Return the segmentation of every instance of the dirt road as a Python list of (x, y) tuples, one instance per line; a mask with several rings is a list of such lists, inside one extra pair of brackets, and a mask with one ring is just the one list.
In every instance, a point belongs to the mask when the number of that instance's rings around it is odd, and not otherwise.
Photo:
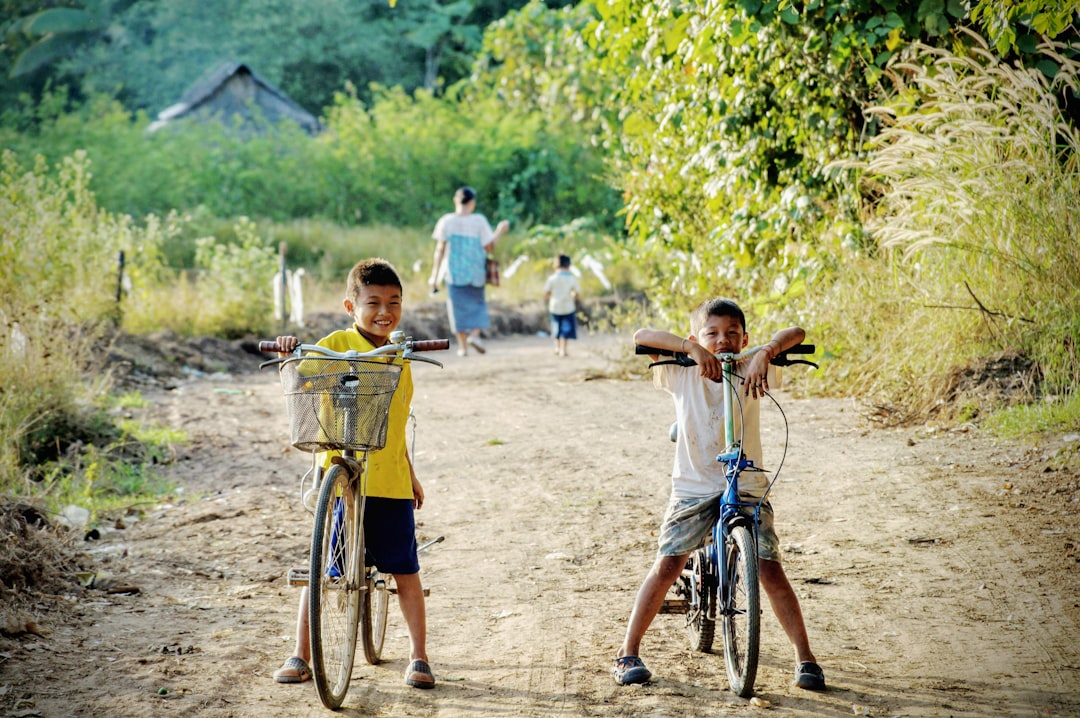
[[(416, 366), (417, 469), (429, 497), (419, 516), (421, 538), (447, 537), (421, 559), (429, 596), (429, 651), (439, 683), (434, 691), (410, 690), (401, 680), (408, 649), (399, 614), (393, 612), (382, 665), (358, 664), (342, 714), (410, 716), (678, 716), (770, 714), (778, 716), (1080, 716), (1080, 476), (1057, 468), (1048, 452), (997, 443), (975, 432), (870, 429), (850, 400), (799, 400), (777, 392), (791, 423), (790, 450), (774, 499), (787, 570), (799, 594), (814, 648), (830, 682), (827, 693), (807, 693), (790, 686), (794, 655), (767, 608), (757, 692), (771, 707), (758, 708), (726, 691), (722, 656), (690, 653), (679, 616), (659, 616), (642, 650), (656, 679), (648, 686), (617, 687), (608, 672), (636, 590), (655, 552), (655, 531), (667, 495), (672, 449), (665, 432), (673, 414), (669, 398), (647, 382), (606, 378), (616, 340), (590, 336), (573, 344), (570, 358), (554, 357), (549, 341), (538, 338), (493, 339), (487, 356), (445, 357), (446, 369)], [(184, 490), (178, 498), (107, 534), (95, 548), (102, 585), (138, 587), (138, 593), (90, 592), (76, 602), (59, 600), (37, 617), (47, 637), (26, 636), (0, 656), (0, 716), (325, 716), (312, 685), (277, 686), (270, 675), (290, 651), (298, 590), (284, 585), (287, 568), (304, 565), (311, 517), (298, 508), (298, 480), (307, 458), (288, 447), (284, 405), (274, 374), (198, 376), (144, 394), (152, 405), (138, 412), (186, 431), (191, 441), (169, 474)], [(766, 447), (783, 437), (771, 419), (765, 426)]]

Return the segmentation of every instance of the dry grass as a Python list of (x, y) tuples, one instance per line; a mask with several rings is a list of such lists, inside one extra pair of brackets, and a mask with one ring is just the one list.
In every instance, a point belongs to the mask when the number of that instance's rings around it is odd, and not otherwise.
[(863, 166), (868, 181), (884, 191), (866, 224), (876, 240), (877, 255), (852, 260), (815, 313), (844, 359), (844, 369), (832, 369), (834, 386), (854, 386), (878, 404), (912, 420), (935, 414), (967, 417), (986, 408), (992, 402), (960, 401), (955, 394), (957, 371), (1010, 351), (1034, 363), (1027, 399), (1036, 394), (1070, 393), (1080, 384), (1080, 356), (1075, 338), (1080, 334), (1080, 204), (1080, 133), (1061, 116), (1059, 94), (1080, 87), (1080, 65), (1061, 56), (1050, 44), (1041, 49), (1062, 67), (1052, 83), (1039, 72), (1001, 63), (981, 43), (963, 58), (925, 46), (912, 61), (891, 68), (902, 90), (894, 104), (870, 110), (888, 120)]

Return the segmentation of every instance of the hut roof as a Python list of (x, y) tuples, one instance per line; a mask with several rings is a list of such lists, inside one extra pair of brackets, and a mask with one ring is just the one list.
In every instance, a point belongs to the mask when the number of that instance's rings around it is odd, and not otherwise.
[(238, 116), (245, 120), (252, 120), (257, 114), (273, 123), (283, 120), (291, 120), (313, 135), (322, 129), (316, 117), (297, 104), (283, 92), (253, 70), (246, 64), (238, 62), (226, 62), (186, 90), (180, 101), (160, 112), (148, 130), (155, 131), (175, 120), (195, 115), (228, 118)]

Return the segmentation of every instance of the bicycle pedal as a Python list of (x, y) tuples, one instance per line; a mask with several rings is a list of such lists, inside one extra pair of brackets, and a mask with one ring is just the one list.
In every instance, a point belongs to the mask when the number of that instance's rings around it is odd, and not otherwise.
[(663, 603), (659, 612), (662, 614), (685, 614), (689, 609), (689, 603), (684, 599), (666, 599)]
[(309, 568), (293, 568), (288, 571), (287, 578), (287, 584), (290, 586), (308, 586), (309, 582)]

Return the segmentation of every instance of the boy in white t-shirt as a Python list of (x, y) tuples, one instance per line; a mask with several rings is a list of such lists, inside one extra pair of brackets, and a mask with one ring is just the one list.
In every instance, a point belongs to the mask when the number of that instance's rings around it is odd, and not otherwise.
[[(722, 465), (715, 459), (724, 449), (722, 364), (713, 354), (741, 351), (748, 346), (744, 312), (731, 300), (713, 299), (698, 306), (691, 314), (691, 334), (685, 338), (663, 330), (639, 329), (634, 336), (634, 344), (688, 354), (699, 366), (660, 365), (654, 368), (654, 384), (673, 395), (678, 427), (671, 497), (660, 530), (657, 556), (637, 594), (624, 639), (612, 668), (615, 681), (621, 685), (649, 682), (652, 675), (639, 656), (641, 639), (660, 609), (668, 591), (682, 571), (691, 552), (704, 545), (717, 518), (719, 497), (725, 486)], [(777, 618), (795, 649), (797, 662), (795, 685), (808, 690), (825, 690), (825, 677), (811, 650), (798, 599), (782, 567), (771, 505), (762, 506), (758, 548), (760, 581)], [(736, 417), (736, 434), (742, 433), (744, 454), (758, 466), (762, 466), (758, 400), (779, 378), (769, 362), (779, 353), (802, 342), (805, 332), (797, 326), (778, 331), (764, 349), (737, 364), (736, 373), (742, 377), (742, 429)], [(747, 472), (740, 487), (743, 497), (761, 498), (768, 483), (763, 472)]]
[(576, 304), (581, 291), (577, 277), (570, 271), (571, 259), (568, 255), (559, 254), (555, 262), (555, 270), (547, 279), (544, 286), (544, 297), (547, 302), (551, 321), (551, 334), (555, 342), (555, 353), (560, 356), (567, 356), (568, 341), (576, 338)]

